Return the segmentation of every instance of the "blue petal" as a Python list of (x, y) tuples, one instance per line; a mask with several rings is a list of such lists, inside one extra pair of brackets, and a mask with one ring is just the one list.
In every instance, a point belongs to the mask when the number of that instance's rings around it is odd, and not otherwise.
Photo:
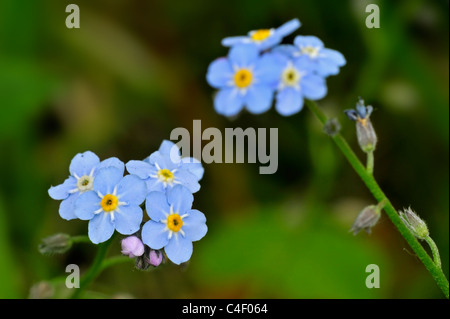
[(187, 211), (188, 217), (183, 218), (183, 222), (182, 229), (184, 232), (186, 237), (191, 241), (197, 241), (204, 237), (208, 229), (206, 225), (206, 220), (205, 215), (201, 212), (197, 210), (191, 210)]
[(148, 163), (143, 161), (132, 160), (128, 162), (127, 162), (126, 166), (127, 170), (129, 173), (137, 176), (142, 179), (146, 179), (151, 175), (156, 173), (156, 168)]
[(322, 75), (320, 76), (326, 77), (331, 75), (335, 75), (339, 73), (339, 68), (335, 63), (335, 62), (328, 59), (320, 59), (316, 61), (317, 69), (317, 74)]
[(286, 63), (286, 57), (279, 54), (266, 53), (260, 58), (256, 64), (254, 72), (254, 76), (258, 79), (258, 84), (266, 84), (275, 86), (279, 80), (281, 74), (284, 67)]
[(273, 89), (266, 85), (253, 85), (248, 91), (246, 95), (246, 107), (249, 112), (255, 114), (259, 114), (265, 112), (270, 109), (272, 103), (273, 93)]
[(163, 157), (169, 158), (172, 163), (179, 163), (181, 160), (181, 155), (179, 147), (174, 143), (168, 140), (164, 140), (158, 150)]
[(328, 59), (335, 63), (338, 66), (342, 66), (346, 64), (346, 61), (344, 56), (339, 52), (338, 51), (326, 48), (323, 48), (320, 52), (323, 57), (324, 58)]
[(233, 116), (239, 113), (242, 109), (244, 105), (244, 100), (242, 95), (236, 89), (232, 88), (227, 88), (219, 91), (216, 95), (214, 101), (214, 106), (217, 113), (226, 116)]
[(170, 209), (169, 204), (167, 200), (166, 194), (163, 192), (150, 192), (147, 197), (145, 205), (148, 216), (153, 220), (159, 222), (159, 221), (167, 218), (170, 213)]
[(117, 158), (116, 157), (112, 157), (107, 159), (106, 159), (101, 162), (96, 166), (95, 170), (98, 172), (98, 170), (99, 170), (106, 167), (115, 167), (122, 171), (122, 175), (124, 174), (125, 166), (123, 162)]
[(193, 247), (192, 242), (188, 239), (182, 236), (177, 234), (178, 235), (174, 235), (164, 249), (167, 256), (172, 262), (176, 264), (180, 264), (189, 260), (191, 256), (193, 251)]
[(318, 38), (314, 36), (296, 36), (294, 40), (294, 42), (295, 46), (300, 47), (305, 47), (310, 46), (314, 47), (323, 48), (324, 46), (322, 41)]
[(279, 114), (285, 116), (289, 116), (294, 114), (300, 111), (303, 107), (303, 97), (300, 91), (296, 90), (291, 87), (287, 87), (277, 93), (276, 99), (276, 103), (275, 107)]
[(143, 243), (153, 249), (160, 249), (167, 245), (168, 241), (168, 232), (166, 229), (166, 225), (162, 223), (151, 220), (146, 222), (142, 228), (142, 239)]
[(257, 47), (253, 44), (242, 44), (234, 46), (230, 49), (229, 56), (230, 61), (232, 66), (244, 67), (248, 67), (252, 65), (258, 58), (259, 54)]
[(284, 37), (292, 33), (300, 27), (301, 25), (300, 21), (297, 19), (293, 19), (285, 23), (281, 26), (277, 28), (275, 32), (282, 37)]
[(70, 176), (61, 184), (50, 188), (48, 191), (49, 196), (53, 199), (58, 200), (62, 200), (67, 198), (70, 194), (69, 192), (75, 189), (77, 189), (77, 179), (74, 177)]
[(305, 75), (301, 80), (301, 86), (303, 91), (303, 95), (307, 98), (313, 100), (315, 100), (323, 98), (327, 93), (327, 88), (325, 80), (321, 77), (316, 75)]
[(80, 195), (76, 200), (74, 204), (74, 214), (79, 218), (83, 220), (91, 220), (94, 216), (94, 212), (100, 209), (101, 207), (100, 203), (101, 199), (95, 191), (89, 191)]
[(288, 57), (292, 57), (295, 51), (296, 53), (298, 50), (295, 46), (291, 45), (279, 45), (272, 50), (272, 54), (273, 53), (281, 54)]
[(171, 189), (167, 191), (167, 200), (169, 205), (173, 206), (173, 211), (181, 215), (187, 211), (191, 209), (194, 198), (191, 192), (185, 187), (180, 185), (176, 185)]
[(100, 161), (97, 155), (90, 151), (87, 151), (83, 153), (78, 153), (72, 160), (70, 165), (69, 170), (72, 176), (76, 176), (80, 177), (84, 175), (90, 175), (91, 172)]
[(118, 197), (120, 202), (125, 202), (130, 205), (138, 205), (142, 204), (145, 199), (147, 194), (147, 190), (146, 183), (138, 177), (134, 175), (127, 175), (121, 180), (117, 186), (117, 193), (116, 193)]
[(165, 192), (166, 189), (165, 188), (162, 182), (157, 178), (154, 178), (152, 177), (145, 180), (147, 187), (147, 193), (153, 192), (154, 191), (161, 192)]
[(115, 167), (108, 167), (98, 170), (98, 171), (93, 184), (93, 189), (98, 192), (103, 196), (107, 194), (112, 194), (114, 189), (118, 184), (123, 177), (123, 172), (119, 169)]
[(200, 161), (195, 158), (191, 157), (186, 157), (181, 159), (182, 164), (180, 165), (180, 169), (186, 169), (197, 177), (197, 180), (201, 180), (204, 174), (204, 169)]
[(143, 214), (142, 210), (139, 206), (131, 205), (124, 205), (115, 210), (114, 215), (115, 229), (120, 233), (124, 235), (130, 235), (138, 231), (143, 218)]
[(168, 169), (172, 171), (173, 170), (178, 167), (179, 163), (180, 162), (173, 162), (170, 156), (166, 156), (161, 153), (162, 152), (156, 151), (150, 155), (150, 163), (155, 165), (157, 170), (159, 165), (159, 169)]
[(229, 47), (234, 46), (240, 44), (249, 43), (250, 41), (248, 37), (246, 36), (232, 36), (234, 37), (229, 37), (222, 39), (221, 44), (224, 46)]
[(88, 235), (91, 241), (95, 244), (101, 243), (106, 241), (110, 238), (114, 232), (115, 227), (111, 220), (109, 213), (99, 213), (93, 218), (89, 221), (88, 228)]
[(68, 220), (72, 220), (78, 218), (75, 214), (75, 202), (78, 198), (80, 194), (79, 192), (72, 194), (67, 198), (61, 202), (59, 209), (59, 214), (63, 219)]
[(175, 181), (188, 188), (191, 193), (195, 193), (195, 192), (199, 191), (200, 187), (197, 176), (185, 169), (179, 169), (174, 173), (175, 179)]
[(206, 77), (208, 82), (211, 86), (215, 88), (219, 88), (227, 86), (229, 82), (232, 78), (234, 73), (229, 62), (227, 58), (218, 58), (209, 65)]

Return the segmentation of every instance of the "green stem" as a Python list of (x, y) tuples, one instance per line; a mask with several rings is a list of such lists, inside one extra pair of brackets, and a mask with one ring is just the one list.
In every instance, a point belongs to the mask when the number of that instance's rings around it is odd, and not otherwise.
[(76, 236), (71, 236), (70, 239), (72, 243), (91, 243), (91, 241), (87, 235), (78, 235)]
[[(374, 178), (363, 165), (350, 147), (345, 139), (339, 133), (331, 137), (356, 172), (360, 177), (375, 198), (378, 202), (385, 201), (384, 210), (392, 222), (417, 255), (443, 292), (447, 299), (449, 298), (449, 284), (447, 279), (441, 268), (436, 265), (422, 246), (403, 223), (394, 207), (387, 197), (383, 192)], [(306, 105), (324, 126), (328, 119), (315, 102), (306, 99)]]
[(366, 168), (367, 172), (371, 175), (373, 175), (374, 163), (374, 153), (373, 151), (369, 151), (368, 153), (367, 151), (367, 163)]
[(72, 299), (76, 299), (79, 298), (82, 292), (101, 272), (103, 270), (102, 265), (108, 249), (112, 241), (114, 236), (112, 236), (109, 240), (103, 243), (98, 244), (98, 248), (97, 253), (91, 266), (82, 277), (80, 281), (80, 287), (76, 289), (73, 295), (72, 294)]
[(434, 261), (437, 266), (441, 269), (441, 261), (439, 251), (435, 243), (430, 236), (426, 236), (425, 240), (429, 245), (432, 251)]
[(114, 256), (104, 260), (101, 266), (101, 271), (105, 270), (105, 269), (118, 264), (130, 262), (134, 262), (136, 260), (133, 258), (131, 258), (127, 256), (119, 255), (118, 256)]

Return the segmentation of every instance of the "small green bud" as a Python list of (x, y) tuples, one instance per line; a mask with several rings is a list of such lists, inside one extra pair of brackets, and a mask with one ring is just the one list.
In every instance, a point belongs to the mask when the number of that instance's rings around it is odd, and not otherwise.
[(330, 118), (325, 124), (323, 130), (326, 134), (332, 137), (336, 135), (340, 132), (341, 128), (341, 126), (337, 118)]
[(377, 205), (371, 205), (364, 208), (359, 214), (355, 220), (350, 230), (355, 235), (364, 229), (369, 235), (371, 232), (371, 228), (376, 225), (381, 215), (381, 209), (379, 209)]
[(427, 226), (425, 222), (410, 208), (406, 209), (403, 210), (405, 211), (399, 211), (400, 218), (407, 227), (415, 237), (422, 240), (426, 239), (429, 235), (429, 231)]
[(47, 255), (58, 254), (62, 254), (68, 251), (72, 247), (72, 242), (68, 234), (59, 233), (45, 238), (41, 240), (41, 244), (39, 244), (38, 249), (41, 254)]

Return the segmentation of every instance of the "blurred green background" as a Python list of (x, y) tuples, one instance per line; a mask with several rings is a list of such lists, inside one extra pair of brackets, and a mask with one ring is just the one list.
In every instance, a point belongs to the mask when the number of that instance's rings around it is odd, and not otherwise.
[[(76, 235), (87, 233), (87, 223), (79, 220), (65, 221), (58, 216), (59, 203), (49, 198), (47, 191), (50, 186), (59, 184), (67, 177), (70, 160), (77, 153), (91, 150), (104, 159), (113, 155), (124, 161), (144, 158), (157, 149), (175, 127), (184, 127), (192, 131), (192, 119), (202, 119), (202, 128), (217, 127), (223, 132), (225, 127), (279, 127), (279, 169), (275, 175), (258, 175), (258, 164), (209, 164), (193, 205), (207, 216), (208, 233), (201, 241), (194, 243), (194, 252), (189, 264), (182, 268), (167, 264), (151, 272), (133, 270), (133, 264), (122, 264), (106, 270), (90, 287), (87, 297), (188, 298), (439, 298), (443, 296), (429, 274), (384, 214), (370, 236), (363, 232), (355, 236), (348, 232), (360, 209), (375, 202), (366, 188), (308, 110), (285, 119), (273, 110), (258, 116), (245, 113), (231, 120), (215, 114), (212, 101), (213, 92), (204, 79), (210, 61), (228, 52), (219, 42), (226, 36), (242, 35), (253, 29), (278, 26), (294, 17), (302, 21), (302, 27), (284, 41), (290, 43), (297, 34), (319, 36), (327, 46), (343, 53), (347, 60), (339, 75), (328, 78), (329, 96), (318, 102), (328, 115), (338, 117), (343, 127), (342, 132), (363, 160), (356, 141), (353, 123), (346, 119), (342, 111), (354, 107), (359, 95), (376, 108), (372, 120), (379, 137), (375, 160), (375, 176), (397, 209), (411, 206), (426, 221), (441, 253), (444, 271), (448, 277), (449, 265), (448, 165), (449, 111), (449, 32), (448, 1), (264, 1), (250, 0), (209, 1), (203, 0), (181, 1), (9, 1), (1, 0), (0, 8), (0, 298), (28, 298), (31, 285), (63, 275), (67, 264), (76, 263), (85, 271), (94, 258), (95, 245), (78, 244), (67, 254), (49, 257), (40, 255), (37, 248), (41, 238), (60, 232)], [(78, 3), (81, 13), (81, 29), (67, 29), (65, 7), (70, 3)], [(365, 8), (371, 2), (380, 6), (381, 29), (367, 29)], [(380, 266), (381, 285), (380, 289), (367, 289), (365, 268), (369, 263)], [(110, 255), (120, 254), (120, 245), (117, 239), (110, 250)]]

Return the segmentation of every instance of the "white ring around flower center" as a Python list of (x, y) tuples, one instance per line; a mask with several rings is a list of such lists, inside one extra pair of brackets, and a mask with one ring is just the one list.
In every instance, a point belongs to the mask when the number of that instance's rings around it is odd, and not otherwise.
[(306, 47), (301, 47), (300, 50), (301, 54), (305, 54), (309, 56), (311, 58), (316, 58), (319, 54), (319, 52), (320, 48), (318, 47), (308, 46), (304, 46)]
[(93, 189), (93, 183), (94, 179), (92, 176), (88, 175), (84, 175), (77, 179), (77, 187), (81, 193), (82, 192), (88, 191)]
[(297, 87), (301, 79), (302, 75), (292, 64), (289, 64), (283, 71), (281, 76), (281, 80), (284, 87), (285, 86)]

